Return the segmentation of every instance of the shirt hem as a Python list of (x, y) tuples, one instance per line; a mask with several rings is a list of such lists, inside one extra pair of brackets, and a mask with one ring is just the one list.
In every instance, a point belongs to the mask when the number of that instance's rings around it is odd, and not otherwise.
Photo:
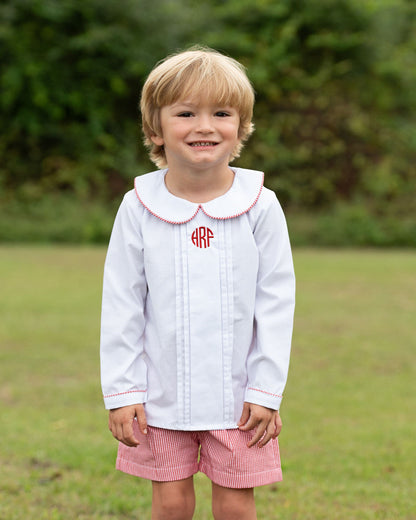
[(169, 424), (151, 420), (152, 419), (147, 418), (147, 424), (152, 427), (160, 428), (169, 430), (182, 431), (205, 431), (220, 430), (237, 429), (238, 427), (237, 422), (227, 423), (195, 424), (190, 425), (188, 424)]

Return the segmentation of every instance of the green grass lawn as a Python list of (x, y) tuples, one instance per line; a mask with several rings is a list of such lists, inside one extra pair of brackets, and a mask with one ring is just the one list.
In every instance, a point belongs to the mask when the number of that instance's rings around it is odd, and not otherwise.
[[(416, 442), (414, 413), (416, 409), (415, 379), (416, 252), (295, 250), (298, 292), (291, 370), (281, 412), (284, 426), (280, 439), (284, 477), (282, 484), (257, 489), (258, 520), (317, 520), (416, 519), (415, 484)], [(0, 400), (1, 404), (0, 469), (0, 520), (121, 519), (150, 520), (150, 484), (114, 470), (116, 444), (107, 428), (107, 415), (103, 407), (99, 382), (98, 342), (102, 270), (105, 248), (45, 247), (4, 247), (0, 248)], [(204, 476), (197, 476), (197, 520), (210, 519), (210, 484)]]

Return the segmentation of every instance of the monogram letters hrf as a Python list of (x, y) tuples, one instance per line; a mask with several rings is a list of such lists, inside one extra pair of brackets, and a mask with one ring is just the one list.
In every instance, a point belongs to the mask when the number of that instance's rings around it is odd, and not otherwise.
[(206, 227), (202, 226), (193, 231), (191, 238), (194, 245), (200, 248), (205, 248), (210, 247), (210, 242), (214, 237), (212, 230)]

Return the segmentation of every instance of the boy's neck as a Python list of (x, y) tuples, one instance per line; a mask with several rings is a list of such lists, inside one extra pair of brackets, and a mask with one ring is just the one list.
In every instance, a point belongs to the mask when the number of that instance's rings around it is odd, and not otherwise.
[(179, 173), (172, 169), (168, 169), (165, 178), (165, 184), (169, 192), (178, 197), (196, 203), (205, 203), (218, 197), (226, 193), (232, 186), (234, 179), (234, 173), (228, 166), (220, 171), (217, 169), (212, 171), (208, 170), (204, 171), (182, 171)]

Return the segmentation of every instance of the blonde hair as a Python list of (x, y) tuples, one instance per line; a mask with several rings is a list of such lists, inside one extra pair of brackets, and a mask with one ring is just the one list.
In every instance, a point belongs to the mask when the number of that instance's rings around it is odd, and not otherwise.
[(240, 118), (239, 135), (240, 140), (230, 157), (230, 161), (239, 156), (244, 143), (255, 129), (252, 122), (254, 99), (254, 91), (242, 65), (235, 60), (212, 49), (204, 47), (192, 47), (191, 49), (170, 56), (158, 63), (149, 75), (143, 87), (140, 104), (145, 145), (149, 148), (151, 160), (160, 168), (166, 167), (166, 158), (164, 147), (156, 145), (151, 139), (152, 136), (162, 136), (160, 117), (160, 109), (181, 100), (188, 99), (195, 99), (196, 95), (221, 106), (230, 106), (238, 110)]

